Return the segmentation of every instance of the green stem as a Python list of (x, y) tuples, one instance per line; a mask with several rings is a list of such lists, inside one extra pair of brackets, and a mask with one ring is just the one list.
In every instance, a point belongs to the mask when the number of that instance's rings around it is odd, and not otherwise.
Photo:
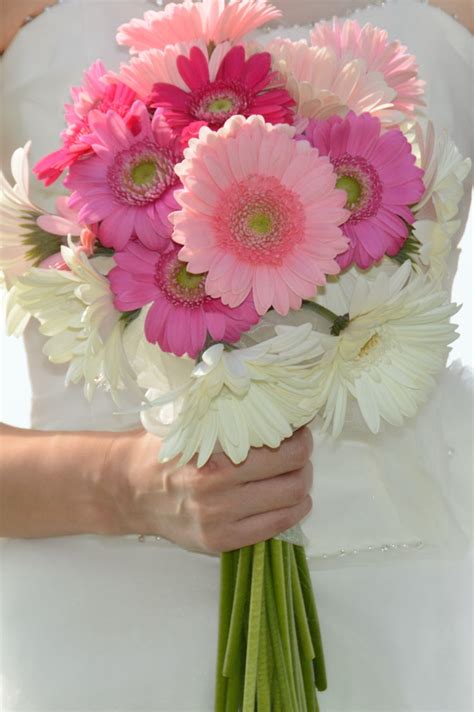
[(298, 703), (298, 710), (303, 710), (305, 703), (305, 696), (304, 683), (301, 665), (296, 628), (296, 614), (291, 577), (292, 577), (292, 553), (293, 545), (287, 544), (286, 570), (287, 572), (289, 624), (290, 632), (290, 640), (292, 652), (292, 664), (296, 690), (296, 694)]
[(238, 557), (238, 552), (231, 551), (222, 554), (221, 559), (220, 595), (218, 644), (216, 678), (215, 701), (215, 712), (224, 712), (225, 708), (227, 687), (227, 679), (223, 674), (223, 666), (229, 630), (232, 608), (234, 583), (236, 566), (236, 557)]
[(304, 306), (306, 306), (333, 323), (335, 322), (338, 317), (338, 315), (333, 312), (320, 304), (309, 300), (304, 300)]
[(261, 542), (254, 545), (250, 599), (250, 607), (248, 619), (248, 633), (243, 704), (243, 712), (254, 712), (255, 708), (260, 634), (260, 628), (262, 609), (263, 584), (264, 578), (266, 542)]
[[(260, 635), (258, 665), (257, 696), (257, 704), (258, 712), (272, 712), (271, 707), (270, 669), (270, 650), (268, 646), (268, 628), (266, 616), (265, 596), (262, 596), (262, 605), (261, 616)], [(266, 570), (265, 576), (270, 575)]]
[(241, 644), (244, 628), (243, 626), (245, 610), (248, 599), (250, 582), (250, 570), (252, 554), (252, 547), (246, 547), (239, 550), (238, 557), (239, 555), (235, 584), (234, 597), (226, 650), (224, 660), (223, 673), (225, 677), (232, 677), (233, 674), (241, 655)]
[(241, 708), (243, 687), (243, 662), (245, 653), (245, 649), (242, 640), (242, 646), (240, 652), (240, 656), (234, 668), (232, 676), (228, 681), (227, 691), (225, 712), (239, 712)]
[(314, 594), (310, 575), (307, 563), (304, 547), (295, 546), (294, 550), (305, 606), (315, 656), (314, 665), (315, 684), (318, 691), (323, 691), (327, 689), (327, 680), (322, 642), (318, 616)]
[(291, 560), (291, 579), (297, 629), (301, 640), (301, 648), (306, 659), (313, 660), (315, 656), (304, 600), (293, 546), (290, 550)]
[(292, 688), (294, 695), (296, 691), (292, 663), (292, 656), (290, 638), (289, 615), (286, 584), (285, 567), (283, 553), (283, 543), (281, 540), (271, 539), (270, 544), (271, 561), (273, 585), (276, 605), (286, 666), (289, 678), (289, 683)]
[[(281, 637), (272, 578), (269, 576), (265, 576), (265, 600), (271, 641), (274, 661), (274, 685), (277, 685), (280, 695), (282, 708), (287, 712), (298, 712), (298, 705), (296, 697), (289, 683), (289, 679)], [(275, 702), (274, 707), (278, 709)]]

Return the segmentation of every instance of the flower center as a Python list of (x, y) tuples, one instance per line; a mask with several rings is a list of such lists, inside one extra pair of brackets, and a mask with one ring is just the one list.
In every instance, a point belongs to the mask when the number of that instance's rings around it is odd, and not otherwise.
[(137, 185), (141, 185), (153, 183), (156, 175), (157, 170), (155, 162), (146, 160), (139, 163), (133, 167), (131, 171), (132, 177), (133, 182)]
[(360, 199), (362, 192), (362, 188), (360, 184), (354, 177), (343, 175), (336, 182), (336, 188), (346, 191), (347, 197), (346, 208), (350, 209), (354, 207)]
[(285, 255), (292, 251), (295, 245), (303, 239), (305, 226), (304, 211), (298, 196), (279, 182), (275, 177), (268, 176), (251, 175), (224, 193), (215, 213), (214, 224), (218, 243), (226, 252), (230, 251), (240, 259), (251, 264), (281, 265)]
[(138, 142), (118, 154), (108, 170), (107, 176), (110, 188), (118, 202), (128, 205), (143, 206), (156, 201), (168, 188), (178, 181), (174, 170), (175, 156), (170, 149), (161, 147), (149, 140)]
[(236, 114), (244, 113), (248, 106), (250, 101), (248, 90), (240, 83), (236, 81), (217, 80), (219, 81), (212, 82), (193, 93), (190, 105), (190, 112), (193, 117), (200, 121), (204, 121), (212, 127), (219, 127), (224, 124), (228, 118)]
[(345, 191), (347, 195), (346, 208), (350, 210), (351, 214), (347, 223), (355, 223), (370, 217), (377, 213), (382, 199), (382, 185), (378, 173), (373, 166), (360, 156), (352, 156), (348, 154), (343, 154), (333, 164), (338, 176), (336, 187)]
[(363, 358), (367, 356), (381, 343), (381, 339), (379, 335), (376, 331), (362, 347), (359, 352), (358, 357)]
[(250, 230), (260, 235), (266, 235), (272, 231), (273, 226), (273, 222), (272, 215), (266, 213), (262, 210), (257, 210), (254, 214), (250, 215), (248, 219), (248, 226)]
[(157, 285), (168, 300), (176, 306), (183, 306), (193, 309), (200, 307), (202, 304), (211, 299), (205, 292), (204, 286), (206, 274), (192, 274), (188, 272), (186, 263), (180, 261), (177, 256), (177, 252), (172, 251), (161, 256), (157, 263), (155, 271), (155, 280)]

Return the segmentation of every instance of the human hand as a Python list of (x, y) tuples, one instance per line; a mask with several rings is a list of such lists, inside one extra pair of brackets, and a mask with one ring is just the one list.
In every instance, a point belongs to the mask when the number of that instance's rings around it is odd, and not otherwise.
[(143, 430), (118, 435), (112, 443), (104, 465), (101, 492), (113, 505), (106, 508), (110, 516), (106, 533), (159, 535), (191, 550), (213, 553), (240, 548), (275, 536), (298, 523), (311, 510), (312, 502), (309, 494), (313, 477), (311, 461), (312, 439), (310, 431), (304, 427), (277, 449), (262, 448), (252, 449), (246, 461), (235, 467), (224, 454), (215, 454), (204, 467), (199, 470), (193, 462), (178, 468), (174, 463), (158, 464), (159, 439)]

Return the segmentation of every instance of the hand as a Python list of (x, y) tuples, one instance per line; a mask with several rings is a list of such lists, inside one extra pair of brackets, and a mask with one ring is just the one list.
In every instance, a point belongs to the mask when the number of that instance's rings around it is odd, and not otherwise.
[(311, 509), (312, 466), (310, 460), (312, 449), (312, 438), (309, 429), (303, 428), (274, 451), (268, 448), (252, 449), (246, 461), (238, 466), (233, 465), (224, 454), (216, 454), (201, 470), (191, 463), (178, 469), (173, 463), (158, 464), (159, 439), (143, 431), (120, 434), (114, 441), (107, 456), (102, 477), (103, 495), (113, 503), (108, 533), (160, 535), (187, 549), (209, 553), (213, 553), (240, 548), (275, 536), (299, 522)]

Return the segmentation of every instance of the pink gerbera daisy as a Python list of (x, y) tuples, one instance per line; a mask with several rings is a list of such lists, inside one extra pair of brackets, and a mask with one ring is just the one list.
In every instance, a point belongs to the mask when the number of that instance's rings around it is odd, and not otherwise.
[(346, 191), (347, 200), (346, 206), (350, 211), (350, 217), (342, 227), (350, 242), (349, 249), (337, 259), (343, 270), (353, 262), (362, 268), (368, 268), (387, 254), (392, 256), (398, 253), (408, 236), (410, 226), (414, 221), (414, 216), (409, 206), (417, 203), (424, 191), (423, 171), (415, 166), (415, 157), (412, 153), (410, 145), (400, 130), (392, 129), (382, 133), (380, 120), (366, 113), (358, 117), (351, 111), (345, 119), (336, 116), (324, 121), (312, 120), (305, 131), (305, 135), (321, 154), (329, 157), (338, 176), (337, 186)]
[(236, 42), (241, 40), (245, 35), (264, 24), (280, 17), (282, 13), (273, 6), (268, 4), (267, 0), (231, 0), (226, 4), (225, 0), (204, 0), (200, 2), (185, 1), (179, 4), (170, 3), (161, 11), (147, 11), (142, 19), (134, 19), (118, 28), (117, 43), (130, 46), (132, 52), (139, 52), (150, 49), (162, 49), (168, 45), (183, 42), (191, 42), (202, 39), (209, 43), (217, 44), (226, 41)]
[(216, 134), (205, 127), (185, 151), (186, 160), (176, 167), (185, 188), (175, 196), (183, 209), (169, 217), (175, 226), (172, 238), (183, 246), (179, 257), (189, 263), (188, 271), (195, 273), (207, 272), (206, 292), (235, 308), (251, 293), (258, 313), (263, 314), (272, 306), (281, 314), (300, 307), (303, 298), (313, 297), (317, 286), (325, 283), (327, 274), (339, 273), (336, 256), (347, 248), (347, 241), (339, 227), (346, 217), (344, 192), (335, 189), (336, 175), (328, 159), (320, 156), (307, 142), (294, 140), (295, 129), (289, 126), (271, 126), (259, 116), (230, 118)]
[[(191, 47), (189, 58), (183, 55), (177, 57), (176, 65), (184, 88), (168, 83), (159, 82), (154, 85), (150, 100), (151, 106), (161, 108), (168, 123), (172, 128), (180, 130), (192, 122), (201, 121), (216, 129), (223, 125), (228, 118), (237, 114), (248, 116), (259, 113), (270, 123), (292, 123), (295, 102), (284, 88), (268, 88), (269, 84), (275, 80), (275, 73), (271, 71), (271, 55), (266, 52), (256, 53), (246, 60), (244, 47), (240, 44), (230, 49), (223, 57), (218, 65), (198, 47)], [(214, 69), (211, 75), (210, 68)]]
[(99, 237), (104, 245), (121, 250), (132, 236), (137, 235), (143, 243), (152, 248), (165, 247), (171, 234), (171, 225), (168, 219), (169, 212), (176, 209), (177, 205), (173, 195), (178, 180), (173, 167), (182, 155), (178, 142), (157, 111), (152, 120), (145, 105), (137, 100), (133, 105), (128, 115), (122, 119), (116, 112), (110, 111), (105, 114), (92, 112), (89, 120), (93, 134), (88, 139), (96, 155), (92, 158), (78, 162), (72, 166), (64, 184), (73, 191), (69, 203), (70, 207), (79, 208), (79, 220), (88, 224), (100, 222)]
[(342, 20), (335, 18), (330, 22), (320, 22), (316, 24), (311, 34), (312, 44), (319, 47), (329, 47), (336, 51), (337, 55), (345, 60), (360, 59), (365, 60), (368, 70), (382, 73), (386, 82), (397, 94), (392, 103), (396, 109), (410, 116), (414, 115), (416, 108), (424, 105), (423, 97), (425, 82), (418, 79), (418, 66), (415, 57), (407, 53), (407, 48), (397, 41), (390, 42), (386, 31), (368, 24), (361, 28), (355, 20)]
[(149, 250), (137, 241), (131, 241), (123, 252), (116, 253), (114, 257), (118, 265), (109, 274), (112, 290), (116, 296), (114, 301), (116, 308), (122, 311), (130, 311), (152, 303), (145, 322), (145, 336), (150, 343), (158, 343), (162, 350), (181, 356), (186, 353), (194, 359), (203, 348), (209, 335), (216, 341), (237, 342), (242, 334), (259, 321), (251, 298), (235, 309), (225, 306), (220, 299), (214, 299), (205, 293), (205, 275), (187, 273), (186, 264), (179, 260), (177, 246), (163, 253)]
[(121, 116), (125, 116), (136, 98), (136, 93), (130, 88), (118, 80), (115, 84), (106, 83), (104, 79), (106, 72), (104, 65), (98, 60), (85, 72), (82, 86), (71, 88), (71, 95), (74, 104), (65, 104), (65, 115), (67, 127), (61, 134), (63, 144), (62, 148), (46, 156), (35, 165), (34, 171), (39, 179), (44, 181), (46, 186), (57, 180), (63, 172), (78, 160), (92, 154), (92, 147), (83, 141), (83, 137), (90, 133), (90, 129), (88, 117), (91, 110), (103, 112), (113, 110)]

